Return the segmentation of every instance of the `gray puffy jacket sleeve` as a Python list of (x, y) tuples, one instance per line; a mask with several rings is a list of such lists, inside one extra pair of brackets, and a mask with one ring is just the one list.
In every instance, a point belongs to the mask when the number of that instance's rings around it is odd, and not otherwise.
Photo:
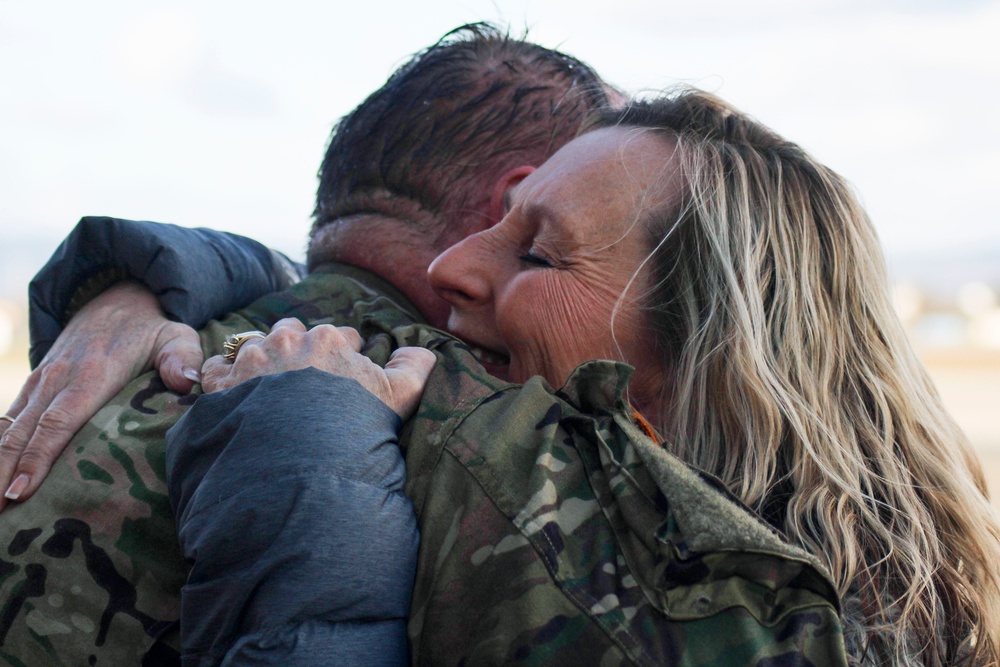
[(207, 229), (192, 229), (166, 224), (101, 217), (84, 217), (29, 285), (30, 362), (36, 367), (60, 333), (75, 309), (117, 280), (131, 278), (145, 285), (156, 295), (163, 310), (169, 318), (199, 329), (208, 321), (245, 305), (264, 294), (283, 289), (297, 281), (303, 274), (303, 267), (249, 238)]
[(418, 534), (412, 505), (403, 492), (405, 468), (395, 437), (401, 421), (386, 405), (353, 381), (311, 368), (253, 379), (224, 392), (203, 395), (167, 435), (168, 486), (182, 551), (193, 567), (182, 593), (181, 619), (182, 661), (185, 667), (216, 665), (405, 665), (408, 661), (406, 622), (415, 574)]

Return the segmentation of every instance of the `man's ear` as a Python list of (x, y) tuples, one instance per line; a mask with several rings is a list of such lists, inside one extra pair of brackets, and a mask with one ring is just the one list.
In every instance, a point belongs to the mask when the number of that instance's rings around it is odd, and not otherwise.
[(491, 196), (489, 212), (490, 222), (491, 226), (499, 222), (503, 217), (505, 213), (505, 198), (510, 190), (520, 183), (524, 178), (537, 169), (537, 167), (529, 165), (522, 165), (509, 170), (502, 175), (495, 185)]

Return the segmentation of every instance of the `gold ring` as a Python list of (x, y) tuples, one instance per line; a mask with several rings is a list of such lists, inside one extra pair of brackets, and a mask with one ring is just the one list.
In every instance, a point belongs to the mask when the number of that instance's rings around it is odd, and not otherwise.
[(266, 338), (266, 334), (260, 331), (250, 331), (229, 335), (223, 345), (223, 358), (231, 362), (235, 360), (242, 345), (248, 340), (257, 338), (262, 339)]
[(12, 424), (14, 423), (15, 419), (15, 418), (10, 416), (6, 414), (5, 414), (1, 416), (0, 417), (0, 421), (4, 420), (8, 421)]

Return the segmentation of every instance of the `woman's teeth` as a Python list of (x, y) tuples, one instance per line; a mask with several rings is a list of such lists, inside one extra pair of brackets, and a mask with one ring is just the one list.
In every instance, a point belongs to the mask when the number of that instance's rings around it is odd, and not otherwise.
[(470, 347), (471, 351), (473, 355), (480, 363), (494, 365), (505, 365), (509, 364), (509, 359), (507, 356), (497, 352), (476, 347)]

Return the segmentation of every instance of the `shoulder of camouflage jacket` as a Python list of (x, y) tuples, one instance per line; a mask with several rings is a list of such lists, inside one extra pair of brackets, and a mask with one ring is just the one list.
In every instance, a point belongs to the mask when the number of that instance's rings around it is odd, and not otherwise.
[[(814, 559), (785, 542), (678, 460), (659, 449), (634, 426), (621, 398), (631, 369), (608, 362), (591, 362), (577, 370), (577, 381), (556, 392), (537, 377), (521, 387), (487, 376), (466, 346), (430, 329), (414, 327), (396, 331), (399, 344), (424, 344), (439, 352), (439, 362), (428, 384), (416, 418), (404, 430), (400, 443), (407, 448), (408, 489), (417, 510), (422, 539), (410, 632), (417, 663), (473, 657), (487, 662), (562, 663), (586, 628), (599, 627), (605, 642), (591, 638), (590, 655), (595, 664), (778, 664), (795, 656), (819, 664), (846, 664), (834, 590)], [(514, 572), (534, 574), (501, 588), (491, 582)], [(441, 644), (454, 647), (454, 654), (442, 657)]]
[(264, 296), (236, 313), (249, 321), (268, 326), (285, 317), (295, 317), (309, 326), (328, 323), (340, 326), (353, 326), (368, 336), (391, 332), (394, 328), (419, 322), (420, 318), (412, 304), (386, 281), (366, 271), (342, 264), (330, 264), (320, 267), (303, 280), (283, 291)]
[[(139, 664), (158, 637), (176, 649), (180, 589), (189, 571), (178, 550), (165, 479), (164, 435), (198, 395), (181, 397), (167, 390), (155, 373), (146, 373), (121, 391), (76, 435), (30, 502), (11, 506), (0, 514), (0, 531), (6, 546), (0, 558), (0, 660), (12, 665), (112, 665)], [(310, 325), (328, 322), (355, 326), (369, 331), (374, 339), (369, 354), (385, 363), (394, 345), (385, 331), (414, 319), (397, 304), (399, 296), (386, 297), (361, 274), (317, 273), (283, 292), (265, 297), (246, 309), (210, 323), (200, 332), (205, 357), (219, 353), (228, 334), (253, 329), (267, 330), (280, 317), (297, 316)]]
[(181, 397), (167, 390), (154, 373), (147, 373), (130, 384), (95, 415), (73, 438), (63, 455), (55, 462), (45, 482), (29, 502), (11, 506), (0, 515), (0, 529), (6, 548), (0, 559), (0, 654), (10, 665), (137, 665), (156, 639), (177, 619), (180, 588), (188, 570), (178, 551), (165, 483), (164, 434), (195, 397)]

